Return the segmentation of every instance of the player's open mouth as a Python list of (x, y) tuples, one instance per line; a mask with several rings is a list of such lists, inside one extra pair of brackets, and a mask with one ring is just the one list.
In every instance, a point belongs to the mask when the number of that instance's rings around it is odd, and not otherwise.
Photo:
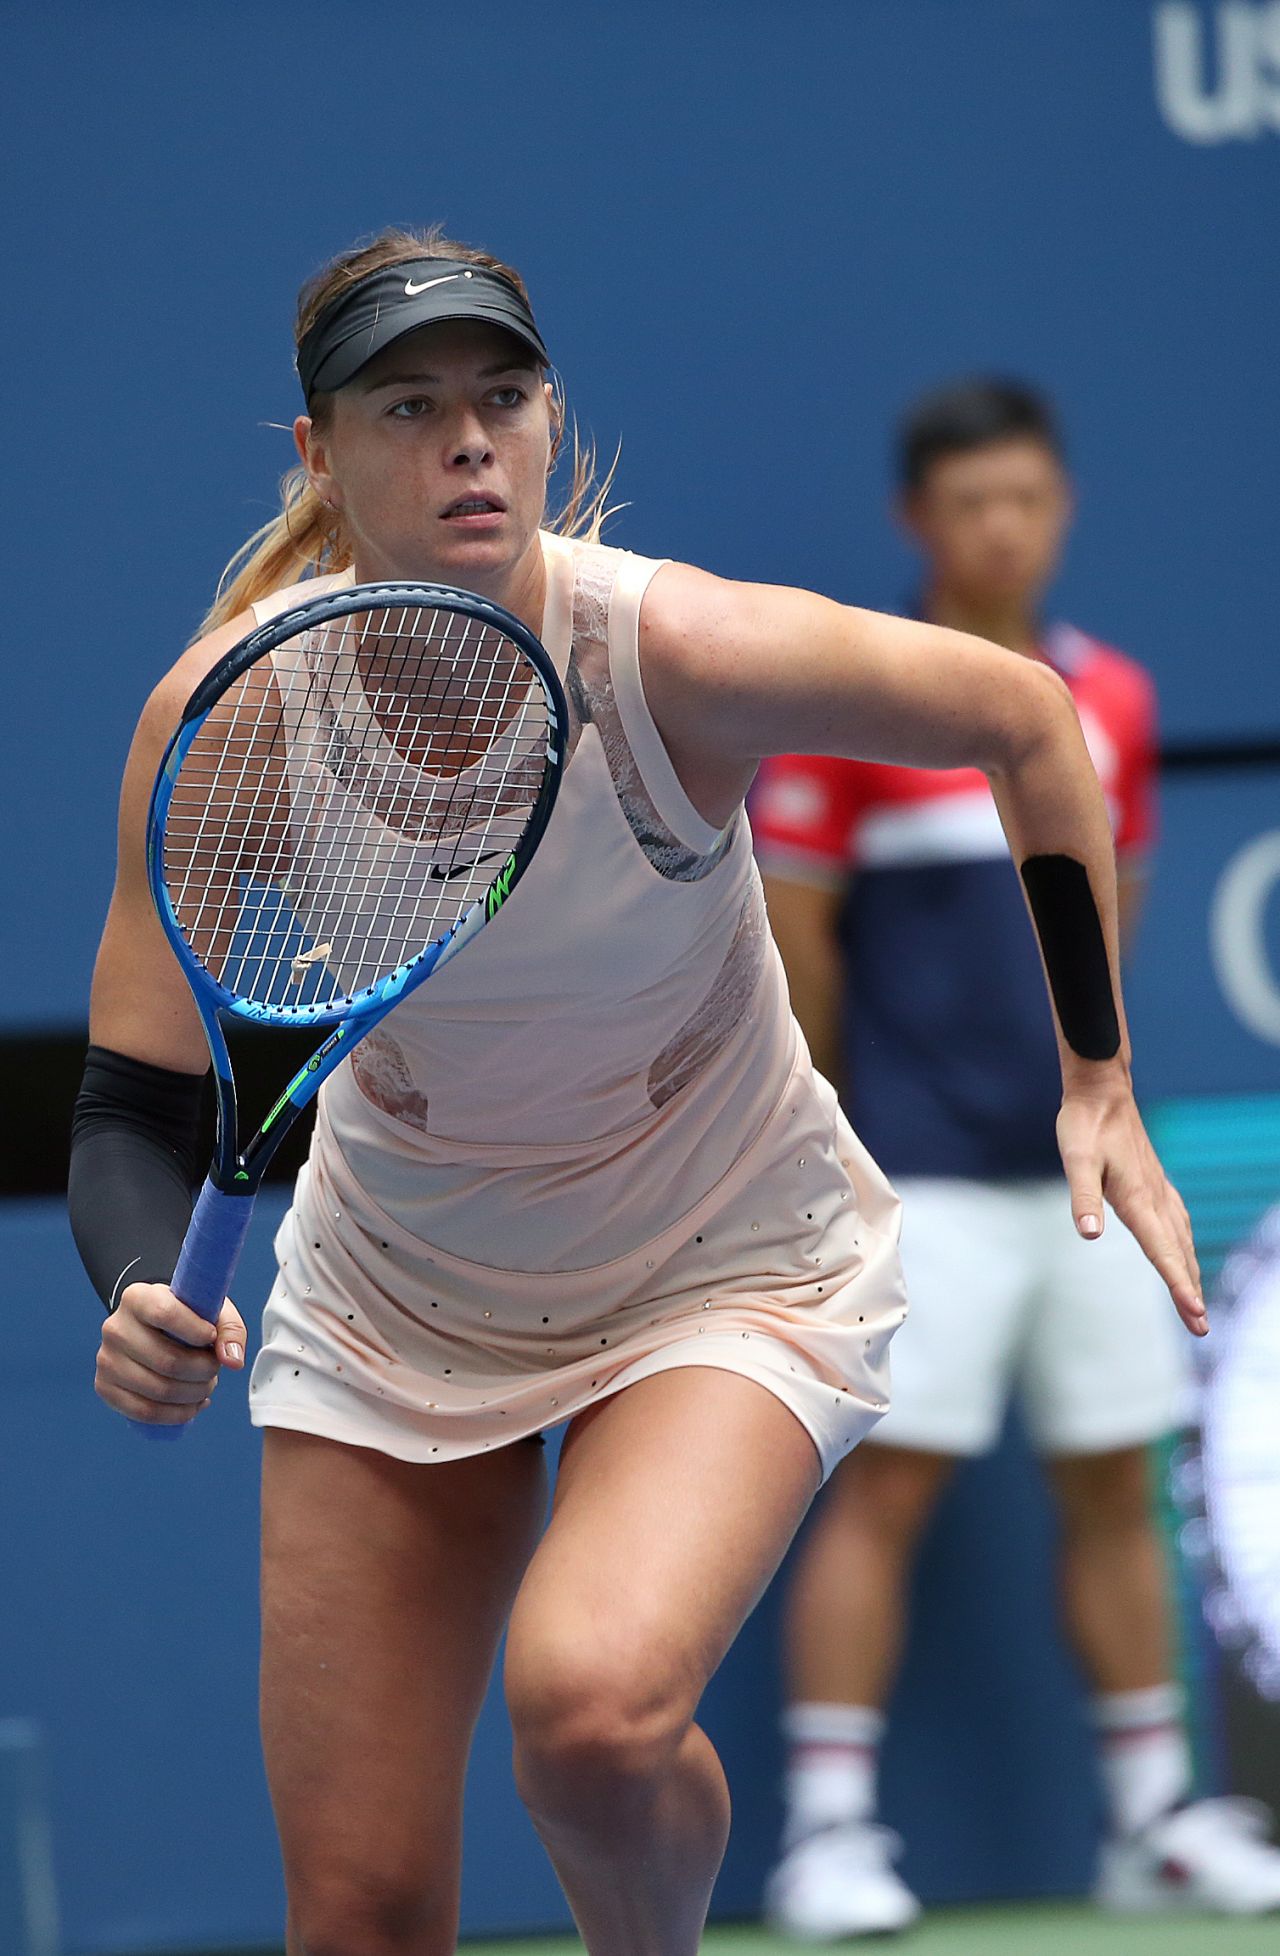
[(442, 520), (471, 522), (488, 518), (496, 518), (505, 513), (506, 506), (501, 499), (486, 495), (475, 495), (456, 498), (442, 513)]

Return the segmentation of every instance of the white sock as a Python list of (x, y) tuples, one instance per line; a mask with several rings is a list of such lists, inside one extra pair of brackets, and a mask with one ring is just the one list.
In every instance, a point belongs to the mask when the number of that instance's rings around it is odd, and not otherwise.
[(1091, 1705), (1104, 1788), (1113, 1829), (1123, 1835), (1138, 1833), (1189, 1796), (1192, 1784), (1192, 1760), (1183, 1721), (1182, 1691), (1172, 1682), (1143, 1690), (1097, 1695)]
[(885, 1723), (884, 1714), (876, 1708), (835, 1703), (802, 1703), (787, 1707), (781, 1725), (789, 1746), (785, 1790), (787, 1814), (783, 1847), (789, 1848), (810, 1834), (841, 1823), (870, 1820), (875, 1813), (878, 1747)]

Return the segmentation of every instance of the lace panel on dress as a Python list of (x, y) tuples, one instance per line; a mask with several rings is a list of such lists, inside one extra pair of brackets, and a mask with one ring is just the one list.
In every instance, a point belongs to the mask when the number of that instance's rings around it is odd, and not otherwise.
[(743, 1018), (756, 991), (764, 960), (767, 935), (766, 913), (759, 879), (753, 874), (726, 957), (708, 994), (686, 1023), (650, 1065), (647, 1088), (653, 1107), (660, 1108), (698, 1076), (724, 1047)]
[(357, 1084), (365, 1098), (388, 1115), (410, 1127), (429, 1133), (427, 1098), (416, 1086), (403, 1051), (396, 1040), (382, 1027), (375, 1027), (353, 1050), (350, 1063)]
[(608, 645), (609, 611), (618, 553), (604, 546), (582, 545), (576, 550), (573, 613), (573, 644), (566, 676), (566, 687), (575, 727), (591, 722), (597, 729), (621, 811), (648, 862), (664, 879), (681, 882), (699, 881), (717, 866), (731, 846), (741, 820), (741, 810), (734, 814), (708, 853), (700, 853), (675, 836), (657, 810), (642, 777), (621, 723), (610, 673)]

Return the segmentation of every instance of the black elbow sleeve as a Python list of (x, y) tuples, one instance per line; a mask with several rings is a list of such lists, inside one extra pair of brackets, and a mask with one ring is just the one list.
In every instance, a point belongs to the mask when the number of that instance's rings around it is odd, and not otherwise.
[(68, 1191), (71, 1228), (84, 1266), (108, 1313), (114, 1310), (128, 1282), (169, 1282), (190, 1217), (195, 1183), (199, 1180), (205, 1078), (151, 1065), (102, 1047), (90, 1045), (73, 1116)]

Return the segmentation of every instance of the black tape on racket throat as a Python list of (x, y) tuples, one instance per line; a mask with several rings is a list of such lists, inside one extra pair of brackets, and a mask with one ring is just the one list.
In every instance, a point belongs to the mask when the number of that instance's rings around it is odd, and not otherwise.
[(1105, 938), (1085, 865), (1070, 857), (1059, 854), (1028, 857), (1021, 865), (1021, 874), (1044, 958), (1052, 997), (1067, 1043), (1079, 1057), (1090, 1060), (1114, 1059), (1120, 1048), (1120, 1031)]

